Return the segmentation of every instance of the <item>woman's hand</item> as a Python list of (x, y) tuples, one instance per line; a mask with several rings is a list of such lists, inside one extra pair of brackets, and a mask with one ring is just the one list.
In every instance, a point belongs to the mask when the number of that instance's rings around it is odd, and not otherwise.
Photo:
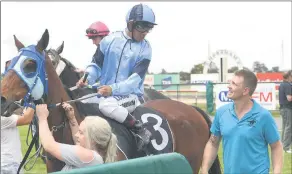
[(74, 112), (74, 108), (69, 104), (65, 102), (62, 104), (63, 109), (64, 108), (67, 118), (70, 120), (75, 118)]
[(47, 104), (40, 104), (36, 106), (36, 113), (39, 120), (40, 121), (47, 120), (47, 118), (49, 114), (49, 112), (47, 108)]

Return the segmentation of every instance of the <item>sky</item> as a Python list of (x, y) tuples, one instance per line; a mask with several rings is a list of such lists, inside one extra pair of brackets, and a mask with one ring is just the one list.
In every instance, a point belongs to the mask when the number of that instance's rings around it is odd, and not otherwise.
[[(279, 66), (281, 70), (291, 69), (291, 2), (143, 2), (151, 7), (155, 13), (157, 26), (146, 37), (152, 47), (152, 59), (148, 72), (160, 73), (163, 68), (168, 72), (177, 72), (181, 71), (190, 72), (191, 68), (196, 64), (202, 63), (208, 59), (208, 55), (222, 49), (228, 50), (236, 54), (241, 59), (242, 65), (251, 68), (254, 61), (258, 61), (265, 64), (268, 68)], [(63, 57), (69, 60), (78, 68), (84, 68), (91, 60), (97, 47), (85, 35), (85, 31), (94, 21), (103, 21), (113, 31), (119, 31), (124, 30), (126, 26), (125, 17), (129, 9), (140, 2), (1, 2), (1, 72), (3, 72), (5, 62), (18, 54), (14, 43), (13, 34), (26, 46), (37, 43), (46, 28), (49, 32), (50, 39), (48, 48), (57, 48), (64, 41)], [(228, 57), (228, 67), (236, 65), (235, 61)], [(215, 63), (219, 66), (219, 59), (215, 59)]]

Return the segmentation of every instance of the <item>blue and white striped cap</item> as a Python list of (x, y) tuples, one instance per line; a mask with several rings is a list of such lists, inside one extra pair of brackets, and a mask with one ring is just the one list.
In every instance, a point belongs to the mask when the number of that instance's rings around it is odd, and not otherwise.
[(155, 22), (155, 15), (153, 11), (149, 6), (143, 4), (139, 4), (132, 7), (127, 14), (126, 19), (127, 24), (130, 21), (143, 21), (148, 22), (154, 25), (158, 25)]

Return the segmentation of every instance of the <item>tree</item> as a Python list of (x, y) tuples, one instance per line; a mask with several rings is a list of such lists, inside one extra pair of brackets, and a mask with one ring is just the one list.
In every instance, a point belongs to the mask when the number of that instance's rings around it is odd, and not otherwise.
[(244, 70), (248, 70), (251, 71), (250, 68), (246, 67), (243, 67)]
[(203, 64), (197, 64), (196, 66), (195, 64), (193, 68), (192, 68), (190, 73), (193, 74), (202, 74), (203, 72), (204, 67)]
[(279, 67), (277, 65), (276, 67), (272, 67), (272, 72), (279, 72)]
[(267, 72), (268, 70), (268, 69), (264, 63), (260, 63), (259, 61), (255, 61), (253, 64), (253, 71), (256, 72)]
[(154, 73), (149, 71), (149, 70), (148, 68), (146, 74), (154, 74)]
[(180, 76), (180, 80), (183, 81), (190, 81), (190, 73), (181, 71), (179, 74)]
[(163, 68), (160, 74), (167, 74), (167, 71)]
[(229, 70), (228, 68), (228, 73), (233, 73), (237, 71), (238, 69), (238, 67), (236, 66), (231, 67)]
[(208, 73), (219, 73), (219, 69), (215, 63), (213, 62), (211, 62), (208, 70)]

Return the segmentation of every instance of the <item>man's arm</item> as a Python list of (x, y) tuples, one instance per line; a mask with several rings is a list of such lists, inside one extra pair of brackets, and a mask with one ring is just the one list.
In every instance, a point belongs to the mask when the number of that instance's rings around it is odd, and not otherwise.
[(201, 169), (201, 173), (208, 174), (208, 172), (213, 163), (216, 158), (218, 151), (219, 146), (221, 139), (221, 131), (219, 117), (220, 119), (221, 113), (222, 112), (219, 108), (216, 113), (210, 129), (211, 133), (209, 140), (206, 145), (204, 151), (203, 159)]
[(282, 152), (283, 147), (281, 142), (279, 141), (276, 142), (271, 144), (270, 143), (271, 151), (271, 155), (273, 170), (273, 174), (280, 174), (282, 173), (283, 163), (283, 150)]
[(287, 100), (291, 102), (292, 100), (292, 95), (286, 95), (287, 99)]
[(148, 59), (143, 59), (142, 61), (137, 64), (136, 65), (131, 76), (127, 79), (124, 81), (110, 85), (110, 86), (112, 89), (112, 94), (115, 95), (127, 95), (132, 93), (139, 85), (145, 76), (150, 63), (150, 60)]
[(221, 136), (216, 136), (213, 134), (212, 133), (205, 147), (204, 152), (202, 164), (201, 171), (201, 173), (204, 173), (208, 174), (208, 172), (213, 163), (216, 158), (218, 151), (221, 139)]
[(266, 111), (266, 115), (264, 115), (264, 127), (263, 132), (264, 130), (264, 136), (266, 140), (266, 142), (270, 145), (271, 149), (271, 154), (273, 169), (274, 172), (272, 173), (280, 173), (282, 172), (283, 162), (283, 149), (282, 145), (280, 141), (280, 135), (278, 131), (278, 128), (274, 119), (269, 111)]
[(284, 87), (284, 93), (286, 96), (287, 100), (291, 102), (292, 100), (292, 86), (289, 84), (285, 84)]
[[(97, 49), (96, 54), (95, 52), (94, 56), (92, 60), (92, 63), (88, 65), (85, 71), (86, 72), (88, 73), (88, 77), (87, 78), (88, 84), (92, 85), (93, 84), (99, 79), (101, 75), (101, 71), (103, 64), (104, 58), (104, 54), (102, 50), (100, 49), (104, 47), (101, 47), (99, 46)], [(80, 79), (83, 80), (83, 79), (84, 78)]]
[[(88, 72), (89, 74), (87, 80), (88, 84), (92, 85), (93, 84), (99, 79), (101, 75), (101, 71), (103, 66), (104, 58), (109, 46), (113, 39), (113, 37), (107, 36), (106, 37), (102, 39), (93, 57), (90, 65), (86, 68), (85, 72)], [(83, 81), (83, 78), (80, 80)]]
[(110, 86), (112, 89), (112, 95), (126, 95), (130, 94), (137, 88), (144, 78), (146, 74), (151, 61), (152, 55), (152, 49), (149, 43), (147, 42), (146, 42), (142, 50), (144, 51), (142, 52), (141, 52), (139, 57), (135, 64), (134, 68), (131, 72), (132, 74), (124, 81), (110, 85)]

